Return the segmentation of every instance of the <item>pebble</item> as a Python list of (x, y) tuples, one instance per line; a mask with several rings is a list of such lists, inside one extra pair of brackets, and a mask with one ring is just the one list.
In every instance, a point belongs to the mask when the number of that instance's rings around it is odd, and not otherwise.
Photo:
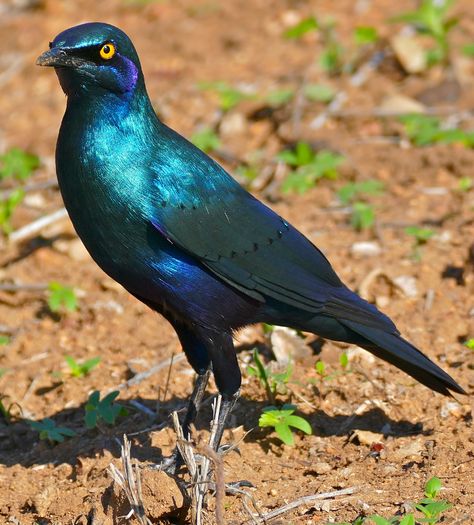
[(223, 138), (226, 137), (232, 138), (235, 135), (243, 134), (247, 128), (247, 122), (245, 116), (241, 113), (237, 112), (233, 112), (225, 115), (222, 120), (219, 129), (220, 133)]
[(333, 470), (332, 466), (329, 463), (325, 462), (317, 462), (312, 465), (311, 470), (315, 472), (316, 474), (320, 475), (325, 474)]
[(380, 245), (376, 242), (362, 241), (360, 242), (356, 242), (352, 244), (351, 248), (351, 252), (353, 255), (365, 257), (372, 257), (380, 255), (381, 251), (382, 251)]
[(405, 275), (401, 275), (393, 279), (394, 284), (403, 292), (405, 296), (412, 298), (416, 297), (418, 294), (417, 283), (416, 279), (412, 276)]

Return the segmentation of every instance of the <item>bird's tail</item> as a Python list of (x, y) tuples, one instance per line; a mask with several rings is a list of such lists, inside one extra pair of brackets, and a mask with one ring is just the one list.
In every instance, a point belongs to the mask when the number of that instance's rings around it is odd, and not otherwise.
[(447, 396), (451, 396), (451, 391), (461, 394), (466, 394), (462, 387), (457, 384), (451, 377), (414, 346), (396, 333), (388, 332), (372, 326), (365, 326), (357, 322), (344, 319), (339, 319), (340, 322), (352, 330), (366, 339), (367, 343), (358, 343), (363, 347), (378, 357), (394, 365), (431, 389)]

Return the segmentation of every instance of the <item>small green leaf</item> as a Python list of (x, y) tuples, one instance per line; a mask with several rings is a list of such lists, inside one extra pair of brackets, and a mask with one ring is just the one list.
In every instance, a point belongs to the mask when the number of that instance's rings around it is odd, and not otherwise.
[(415, 525), (415, 520), (414, 515), (410, 513), (411, 514), (406, 514), (401, 520), (399, 525)]
[(317, 372), (320, 376), (322, 376), (326, 375), (326, 368), (325, 364), (322, 360), (318, 360), (315, 365), (315, 368)]
[(305, 96), (308, 100), (320, 102), (324, 103), (328, 103), (332, 101), (335, 95), (335, 92), (330, 86), (322, 84), (310, 84), (305, 86), (303, 91)]
[(272, 106), (278, 107), (286, 104), (291, 101), (294, 96), (294, 90), (290, 89), (280, 89), (269, 92), (265, 98), (266, 102)]
[(10, 343), (11, 338), (9, 336), (5, 335), (0, 335), (0, 345), (6, 345)]
[(290, 415), (285, 418), (285, 421), (287, 425), (298, 429), (309, 435), (313, 434), (312, 433), (312, 429), (309, 423), (303, 418), (299, 416), (294, 415)]
[(207, 153), (219, 149), (221, 146), (221, 142), (218, 136), (211, 128), (206, 127), (194, 133), (191, 137), (191, 142), (196, 146), (202, 150)]
[(462, 51), (463, 54), (468, 57), (474, 57), (474, 43), (470, 43), (463, 46)]
[(284, 422), (279, 422), (275, 424), (275, 430), (278, 436), (286, 445), (293, 446), (294, 444), (294, 437), (292, 432), (288, 425)]
[(57, 282), (51, 282), (48, 286), (49, 293), (48, 302), (49, 309), (53, 312), (58, 312), (63, 308), (68, 311), (73, 311), (77, 310), (77, 298), (73, 288), (68, 286), (65, 286)]
[(375, 221), (375, 214), (373, 206), (369, 204), (362, 202), (354, 202), (351, 219), (351, 224), (355, 229), (360, 230), (367, 229), (372, 227)]
[(0, 156), (0, 180), (3, 179), (12, 177), (22, 181), (26, 180), (32, 173), (35, 170), (39, 167), (39, 159), (36, 155), (28, 153), (18, 148), (12, 148), (4, 154)]
[(11, 233), (12, 229), (11, 220), (13, 214), (17, 206), (23, 201), (25, 194), (23, 188), (17, 188), (10, 193), (8, 197), (0, 200), (0, 226), (4, 233), (7, 234)]
[(416, 226), (409, 226), (405, 228), (405, 233), (415, 238), (417, 242), (421, 244), (426, 243), (429, 239), (435, 235), (435, 231), (427, 228), (423, 228)]
[(435, 498), (438, 494), (442, 487), (442, 483), (440, 479), (438, 477), (434, 476), (428, 480), (425, 486), (425, 494), (427, 498)]
[(342, 368), (345, 369), (348, 367), (349, 361), (348, 355), (346, 352), (342, 352), (340, 356), (339, 361)]
[(470, 338), (464, 343), (466, 347), (472, 350), (474, 350), (474, 338)]
[(466, 192), (473, 188), (474, 186), (474, 181), (472, 178), (468, 177), (463, 177), (459, 180), (458, 187), (459, 191)]
[(298, 39), (308, 32), (313, 31), (318, 29), (319, 25), (315, 17), (311, 16), (302, 20), (302, 21), (285, 31), (284, 37), (288, 39)]
[(378, 39), (378, 35), (377, 31), (375, 27), (366, 26), (362, 26), (356, 28), (354, 32), (354, 38), (357, 45), (366, 45), (375, 43)]

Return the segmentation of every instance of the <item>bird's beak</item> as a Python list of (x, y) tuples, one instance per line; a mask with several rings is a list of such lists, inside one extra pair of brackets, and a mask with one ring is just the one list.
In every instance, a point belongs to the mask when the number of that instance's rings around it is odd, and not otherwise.
[(81, 65), (84, 61), (67, 53), (63, 48), (57, 47), (45, 52), (36, 59), (36, 64), (40, 66), (59, 67), (77, 67)]

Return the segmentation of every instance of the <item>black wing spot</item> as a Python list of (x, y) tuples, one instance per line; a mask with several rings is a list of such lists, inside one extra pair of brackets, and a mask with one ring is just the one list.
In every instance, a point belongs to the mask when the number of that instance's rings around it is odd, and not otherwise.
[(187, 209), (186, 208), (186, 207), (182, 202), (179, 206), (181, 210)]
[(255, 252), (257, 251), (259, 247), (257, 243), (254, 243), (253, 246), (253, 251)]
[(268, 243), (269, 245), (273, 244), (274, 240), (273, 238), (268, 238)]
[(230, 257), (233, 258), (235, 258), (237, 256), (237, 252), (233, 251), (230, 253)]
[(195, 210), (197, 209), (197, 206), (196, 205), (192, 205), (192, 209)]
[(163, 200), (161, 203), (161, 205), (164, 209), (167, 205), (167, 202)]

